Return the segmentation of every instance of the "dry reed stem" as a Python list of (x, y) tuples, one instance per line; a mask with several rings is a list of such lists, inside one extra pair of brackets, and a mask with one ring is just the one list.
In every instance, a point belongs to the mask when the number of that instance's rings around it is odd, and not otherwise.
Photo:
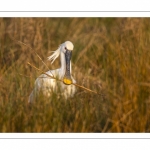
[[(12, 40), (16, 40), (15, 41), (26, 46), (36, 54), (37, 56), (47, 68), (49, 70), (50, 70), (48, 66), (46, 65), (42, 59), (32, 47), (18, 40), (14, 39)], [(53, 76), (52, 72), (51, 73)]]
[(18, 73), (19, 75), (30, 78), (31, 77), (33, 76), (31, 76), (26, 75), (19, 73)]
[[(57, 78), (55, 78), (55, 77), (48, 74), (36, 67), (30, 63), (28, 63), (30, 62), (26, 63), (35, 69), (48, 76), (49, 77), (61, 82), (63, 82), (63, 81)], [(92, 90), (82, 86), (75, 83), (71, 83), (74, 85), (78, 87), (88, 91), (89, 92), (90, 92), (100, 95), (100, 93), (98, 93)]]

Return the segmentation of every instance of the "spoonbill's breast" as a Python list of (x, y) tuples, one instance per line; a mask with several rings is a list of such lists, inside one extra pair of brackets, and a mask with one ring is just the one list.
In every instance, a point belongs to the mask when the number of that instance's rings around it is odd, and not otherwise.
[[(44, 74), (41, 75), (37, 78), (35, 82), (36, 92), (40, 92), (40, 91), (46, 96), (50, 96), (51, 94), (51, 92), (58, 93), (60, 92), (62, 96), (63, 96), (67, 99), (69, 97), (73, 97), (74, 93), (75, 95), (76, 89), (74, 85), (66, 85), (63, 83), (59, 81), (55, 81), (57, 80), (51, 78)], [(54, 70), (46, 72), (46, 74), (48, 74), (52, 76), (53, 75), (58, 78), (61, 79), (60, 76), (60, 69), (55, 69), (57, 70)], [(72, 76), (72, 79), (73, 83), (77, 83), (76, 82)]]

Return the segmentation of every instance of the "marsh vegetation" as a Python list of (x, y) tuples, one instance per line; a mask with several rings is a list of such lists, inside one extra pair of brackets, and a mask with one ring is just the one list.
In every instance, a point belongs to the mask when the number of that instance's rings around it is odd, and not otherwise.
[[(0, 18), (0, 132), (150, 132), (150, 44), (150, 18)], [(74, 97), (66, 100), (54, 93), (50, 99), (46, 98), (41, 95), (33, 106), (28, 104), (28, 97), (34, 86), (34, 81), (41, 73), (28, 65), (27, 62), (29, 62), (42, 70), (46, 72), (47, 68), (42, 62), (28, 46), (33, 48), (43, 60), (50, 69), (54, 69), (59, 68), (60, 64), (59, 58), (52, 66), (46, 57), (50, 56), (50, 51), (56, 50), (59, 45), (68, 40), (72, 41), (74, 45), (72, 57), (72, 63), (73, 75), (78, 84), (86, 87), (94, 91), (101, 93), (101, 95), (94, 94), (79, 88), (78, 91)], [(26, 45), (22, 44), (16, 41), (24, 42)]]

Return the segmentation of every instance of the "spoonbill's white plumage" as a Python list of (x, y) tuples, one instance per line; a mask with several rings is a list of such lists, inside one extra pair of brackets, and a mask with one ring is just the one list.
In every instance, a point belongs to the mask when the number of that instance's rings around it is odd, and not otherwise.
[[(73, 97), (76, 91), (76, 87), (71, 83), (76, 83), (76, 82), (72, 76), (71, 73), (71, 57), (72, 51), (74, 47), (72, 43), (73, 42), (67, 41), (66, 42), (60, 45), (56, 51), (55, 52), (54, 50), (52, 55), (48, 57), (48, 60), (51, 60), (51, 65), (60, 54), (61, 67), (58, 69), (54, 70), (50, 70), (44, 74), (41, 75), (36, 79), (34, 88), (29, 97), (29, 103), (33, 101), (35, 99), (39, 92), (42, 92), (46, 97), (51, 95), (51, 92), (55, 92), (56, 94), (60, 89), (61, 94), (67, 99), (69, 97)], [(53, 76), (56, 78), (63, 80), (63, 82), (59, 82), (47, 76), (46, 74), (50, 74), (48, 75)]]

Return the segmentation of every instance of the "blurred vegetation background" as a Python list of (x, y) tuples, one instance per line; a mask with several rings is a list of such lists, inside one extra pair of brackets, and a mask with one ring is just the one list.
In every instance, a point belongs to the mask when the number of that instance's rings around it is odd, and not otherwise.
[[(0, 132), (150, 132), (150, 52), (150, 18), (0, 18)], [(73, 75), (77, 82), (79, 84), (98, 92), (103, 95), (98, 95), (79, 89), (75, 96), (66, 101), (54, 93), (50, 100), (42, 97), (37, 102), (30, 106), (28, 103), (28, 98), (34, 86), (34, 81), (41, 74), (27, 65), (27, 61), (46, 72), (47, 69), (33, 51), (28, 46), (32, 47), (39, 55), (48, 66), (49, 68), (54, 69), (59, 67), (60, 63), (59, 59), (52, 65), (47, 61), (47, 57), (50, 55), (50, 51), (56, 50), (59, 45), (67, 40), (72, 41), (74, 45), (74, 50), (72, 56), (72, 61)], [(16, 41), (21, 41), (27, 45), (22, 44)]]

